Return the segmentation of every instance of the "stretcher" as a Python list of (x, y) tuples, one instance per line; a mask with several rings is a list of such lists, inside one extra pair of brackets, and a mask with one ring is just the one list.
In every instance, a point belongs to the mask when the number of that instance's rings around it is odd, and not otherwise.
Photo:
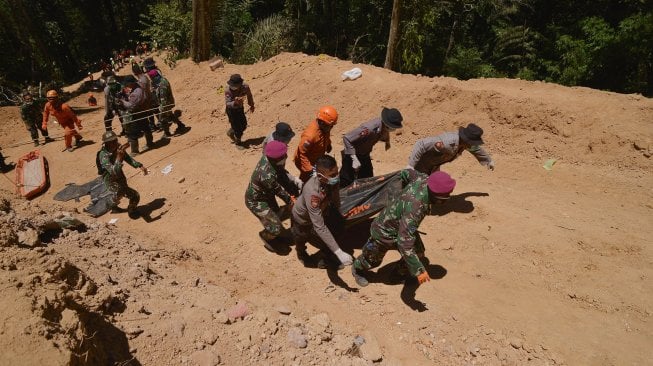
[(47, 161), (40, 151), (41, 150), (34, 150), (21, 157), (16, 164), (16, 190), (19, 195), (28, 199), (32, 199), (47, 190), (49, 183), (49, 174)]

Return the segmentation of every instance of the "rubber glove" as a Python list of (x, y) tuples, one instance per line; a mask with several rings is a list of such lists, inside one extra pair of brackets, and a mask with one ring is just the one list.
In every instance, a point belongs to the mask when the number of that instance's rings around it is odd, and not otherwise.
[(344, 266), (351, 265), (353, 262), (353, 257), (340, 249), (337, 249), (334, 253), (338, 258), (342, 265), (346, 265)]
[(351, 155), (350, 155), (352, 159), (352, 168), (356, 171), (360, 170), (361, 164), (359, 160), (355, 154)]
[(420, 273), (417, 277), (417, 279), (420, 285), (421, 285), (431, 280), (430, 279), (430, 278), (427, 271), (424, 270), (424, 271)]

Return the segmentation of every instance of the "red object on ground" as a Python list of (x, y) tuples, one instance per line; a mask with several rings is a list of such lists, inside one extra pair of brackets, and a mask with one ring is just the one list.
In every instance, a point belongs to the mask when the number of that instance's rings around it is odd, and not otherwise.
[(41, 154), (40, 150), (34, 150), (21, 157), (18, 161), (16, 167), (16, 190), (18, 194), (28, 199), (31, 199), (39, 195), (47, 189), (49, 181), (49, 175), (47, 161)]

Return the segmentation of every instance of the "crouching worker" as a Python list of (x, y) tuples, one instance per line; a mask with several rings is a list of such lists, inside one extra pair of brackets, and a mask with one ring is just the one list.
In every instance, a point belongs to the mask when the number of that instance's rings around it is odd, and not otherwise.
[(270, 244), (280, 235), (283, 228), (279, 214), (279, 207), (276, 201), (276, 196), (282, 199), (287, 205), (291, 206), (294, 202), (294, 198), (284, 187), (282, 182), (286, 177), (285, 163), (287, 158), (287, 145), (278, 141), (272, 141), (266, 145), (264, 153), (252, 174), (245, 196), (245, 203), (247, 207), (260, 221), (264, 229), (258, 233), (268, 251), (275, 252), (275, 248)]
[[(342, 266), (351, 265), (353, 259), (351, 255), (341, 250), (331, 231), (324, 222), (328, 215), (339, 215), (340, 202), (338, 168), (334, 158), (326, 154), (316, 159), (315, 172), (303, 186), (302, 191), (293, 208), (291, 219), (291, 229), (296, 248), (298, 258), (305, 266), (309, 257), (306, 251), (306, 244), (310, 239), (322, 251), (327, 249), (333, 254), (329, 254), (318, 263), (318, 268), (326, 268), (328, 262), (336, 258)], [(332, 222), (334, 217), (330, 217)]]
[(105, 187), (112, 194), (112, 208), (116, 209), (122, 197), (126, 197), (130, 200), (127, 209), (129, 217), (133, 219), (138, 218), (139, 215), (136, 209), (140, 199), (139, 193), (128, 186), (126, 177), (123, 172), (122, 168), (124, 162), (135, 168), (140, 169), (145, 176), (149, 172), (142, 164), (134, 160), (126, 151), (130, 143), (119, 145), (118, 136), (112, 131), (107, 131), (102, 136), (103, 148), (98, 152), (97, 161), (99, 169), (102, 174)]
[(364, 246), (362, 254), (356, 258), (352, 266), (352, 273), (358, 285), (363, 287), (368, 285), (368, 281), (365, 277), (365, 271), (379, 266), (388, 250), (395, 249), (399, 251), (403, 260), (396, 274), (402, 276), (409, 274), (417, 278), (419, 285), (428, 282), (430, 278), (423, 263), (425, 256), (425, 248), (418, 231), (418, 227), (429, 211), (430, 203), (439, 203), (447, 199), (457, 183), (447, 173), (440, 171), (435, 172), (428, 176), (410, 169), (401, 172), (412, 175), (410, 182), (404, 189), (401, 194), (388, 205), (373, 222), (370, 229), (370, 237)]

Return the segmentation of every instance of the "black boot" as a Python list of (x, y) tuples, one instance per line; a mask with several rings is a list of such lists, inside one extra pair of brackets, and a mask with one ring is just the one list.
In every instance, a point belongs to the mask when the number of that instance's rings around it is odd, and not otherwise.
[(139, 144), (138, 140), (128, 140), (129, 142), (131, 154), (134, 156), (139, 154)]
[(352, 265), (351, 268), (352, 274), (356, 282), (359, 286), (363, 287), (368, 286), (369, 282), (364, 276), (362, 273), (364, 270), (362, 265), (358, 259), (356, 259)]

